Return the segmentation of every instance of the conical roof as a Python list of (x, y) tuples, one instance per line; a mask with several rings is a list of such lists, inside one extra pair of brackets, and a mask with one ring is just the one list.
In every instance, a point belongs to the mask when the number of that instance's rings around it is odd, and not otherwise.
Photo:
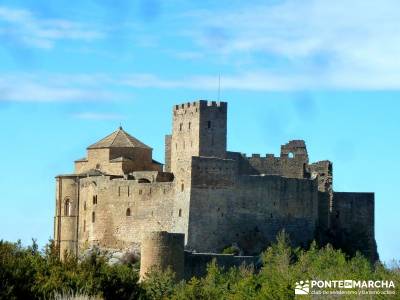
[(152, 149), (151, 148), (140, 141), (123, 130), (120, 126), (119, 129), (115, 131), (101, 140), (94, 144), (88, 147), (87, 149), (112, 148), (116, 148), (137, 147), (141, 148)]

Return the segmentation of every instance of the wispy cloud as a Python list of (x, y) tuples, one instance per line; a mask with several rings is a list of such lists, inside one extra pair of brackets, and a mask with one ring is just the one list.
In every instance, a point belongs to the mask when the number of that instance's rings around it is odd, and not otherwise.
[[(33, 74), (19, 73), (10, 75), (0, 75), (0, 101), (11, 102), (86, 102), (109, 101), (127, 101), (132, 100), (132, 96), (136, 91), (144, 89), (156, 89), (163, 90), (186, 89), (195, 91), (215, 91), (218, 87), (218, 75), (195, 75), (182, 77), (166, 78), (153, 74), (138, 73), (109, 75), (99, 73), (89, 74), (57, 74), (47, 73)], [(355, 90), (378, 90), (382, 88), (396, 90), (400, 89), (400, 73), (394, 74), (392, 78), (383, 76), (372, 77), (365, 75), (354, 73), (354, 76), (342, 77), (338, 74), (332, 74), (318, 77), (310, 74), (281, 74), (276, 72), (256, 71), (235, 73), (221, 75), (221, 90), (226, 91), (238, 90), (259, 92), (268, 91), (291, 91), (328, 90)], [(96, 115), (87, 114), (80, 117), (96, 118)]]
[(82, 113), (77, 113), (72, 115), (74, 118), (88, 120), (122, 120), (126, 118), (125, 116), (118, 114), (108, 113), (88, 112), (80, 112)]
[[(354, 70), (346, 70), (346, 76), (339, 72), (331, 72), (328, 74), (320, 74), (296, 72), (291, 73), (267, 71), (247, 71), (233, 74), (231, 73), (221, 75), (221, 88), (227, 90), (268, 91), (292, 91), (315, 90), (396, 90), (400, 89), (400, 72), (391, 74), (380, 72), (373, 75), (364, 73)], [(147, 88), (170, 89), (182, 88), (196, 90), (214, 90), (218, 88), (218, 75), (199, 75), (189, 76), (173, 79), (162, 78), (151, 74), (133, 74), (123, 76), (119, 78), (115, 78), (115, 84), (137, 88)]]
[[(315, 86), (317, 83), (310, 78), (299, 78), (296, 76), (284, 76), (271, 74), (264, 72), (243, 72), (245, 73), (223, 75), (221, 79), (221, 88), (229, 90), (269, 91), (290, 90), (303, 89), (303, 88)], [(131, 74), (116, 79), (116, 83), (122, 85), (138, 88), (151, 88), (168, 89), (183, 88), (197, 90), (214, 90), (218, 88), (218, 75), (202, 75), (188, 76), (183, 78), (169, 79), (162, 78), (151, 74)]]
[(89, 41), (101, 38), (105, 35), (87, 24), (61, 19), (44, 19), (36, 17), (30, 10), (12, 8), (3, 6), (0, 6), (0, 35), (10, 41), (15, 43), (38, 48), (48, 49), (53, 48), (56, 42), (62, 40), (80, 40)]
[[(86, 82), (78, 82), (74, 76), (69, 76), (70, 80), (60, 81), (56, 74), (54, 77), (50, 75), (46, 76), (42, 74), (31, 74), (20, 73), (12, 74), (0, 75), (0, 101), (17, 102), (70, 102), (102, 101), (119, 100), (122, 96), (100, 85), (92, 85), (88, 78)], [(95, 80), (96, 76), (93, 76), (91, 80)]]
[[(212, 52), (228, 58), (231, 63), (239, 62), (247, 55), (251, 55), (255, 58), (245, 67), (256, 69), (264, 68), (262, 72), (274, 75), (272, 68), (266, 64), (259, 66), (260, 62), (279, 59), (285, 63), (280, 64), (278, 77), (284, 77), (286, 82), (290, 81), (289, 87), (304, 86), (304, 81), (309, 82), (305, 87), (334, 88), (375, 89), (399, 88), (400, 61), (398, 57), (400, 50), (400, 6), (397, 0), (364, 1), (360, 0), (317, 1), (307, 0), (301, 1), (288, 0), (259, 5), (248, 2), (240, 7), (235, 6), (222, 10), (201, 10), (184, 13), (183, 20), (191, 20), (192, 27), (184, 30), (183, 34), (191, 39), (204, 51)], [(313, 77), (317, 84), (310, 82)]]

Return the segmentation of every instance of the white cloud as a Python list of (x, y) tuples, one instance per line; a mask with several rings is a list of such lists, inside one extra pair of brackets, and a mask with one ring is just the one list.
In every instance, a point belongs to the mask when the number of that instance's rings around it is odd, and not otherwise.
[(28, 10), (11, 8), (3, 6), (0, 6), (0, 26), (2, 27), (0, 31), (0, 36), (4, 36), (11, 39), (15, 42), (34, 47), (46, 49), (53, 48), (56, 42), (62, 40), (80, 40), (89, 41), (102, 38), (104, 34), (86, 24), (59, 19), (38, 19), (33, 13)]
[[(261, 69), (257, 64), (261, 61), (279, 59), (285, 62), (279, 66), (278, 81), (283, 81), (291, 87), (298, 87), (376, 89), (399, 88), (400, 59), (398, 59), (400, 51), (400, 3), (396, 0), (351, 0), (339, 0), (335, 1), (325, 0), (289, 0), (271, 4), (255, 5), (247, 4), (238, 8), (233, 6), (222, 11), (213, 11), (203, 10), (186, 13), (183, 19), (190, 20), (193, 27), (183, 33), (192, 39), (205, 51), (212, 51), (226, 57), (233, 63), (250, 54), (255, 58), (246, 67), (250, 69)], [(263, 73), (274, 78), (276, 73), (264, 67)]]
[[(75, 102), (122, 101), (132, 100), (132, 94), (139, 89), (158, 89), (163, 90), (186, 89), (197, 91), (216, 91), (218, 87), (218, 75), (203, 75), (169, 78), (163, 78), (153, 74), (122, 74), (110, 76), (106, 74), (58, 74), (46, 73), (34, 74), (19, 73), (0, 75), (0, 101), (17, 102)], [(338, 73), (333, 72), (327, 75), (316, 76), (308, 74), (285, 74), (262, 71), (251, 71), (233, 74), (221, 74), (221, 88), (222, 92), (232, 90), (255, 91), (284, 91), (345, 89), (370, 90), (390, 89), (395, 90), (400, 89), (400, 73), (393, 73), (390, 78), (387, 74), (371, 78), (368, 74), (359, 74), (355, 71), (347, 70), (348, 77), (343, 77)], [(87, 114), (75, 117), (91, 119), (108, 117)], [(119, 118), (119, 116), (113, 116), (109, 118)]]
[[(376, 77), (369, 74), (349, 69), (344, 76), (343, 69), (337, 72), (333, 71), (325, 74), (305, 73), (286, 73), (262, 71), (251, 71), (234, 74), (221, 74), (221, 90), (266, 91), (290, 91), (313, 90), (400, 90), (400, 73), (389, 74), (375, 73)], [(182, 88), (196, 90), (216, 90), (218, 87), (218, 75), (189, 76), (184, 78), (168, 79), (149, 74), (133, 74), (116, 78), (113, 84), (135, 88), (144, 88), (175, 89)]]
[(12, 74), (0, 75), (0, 101), (21, 102), (60, 102), (83, 101), (108, 101), (122, 98), (121, 95), (112, 92), (98, 84), (95, 89), (94, 85), (83, 84), (77, 84), (75, 76), (70, 76), (71, 81), (67, 80), (63, 82), (53, 79), (51, 75), (18, 73), (19, 74)]

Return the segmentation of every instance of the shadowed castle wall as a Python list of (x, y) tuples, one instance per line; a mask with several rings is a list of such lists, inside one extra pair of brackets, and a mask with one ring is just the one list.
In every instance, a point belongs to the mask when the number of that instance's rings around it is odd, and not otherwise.
[(188, 249), (195, 249), (202, 252), (218, 252), (236, 242), (241, 249), (245, 249), (245, 254), (257, 253), (273, 241), (280, 230), (285, 229), (289, 234), (295, 245), (303, 245), (310, 241), (314, 238), (315, 228), (318, 217), (318, 193), (316, 181), (305, 179), (297, 179), (274, 176), (258, 176), (242, 175), (238, 176), (236, 172), (237, 166), (235, 161), (209, 158), (193, 158), (192, 192), (190, 205)]
[(350, 253), (354, 253), (357, 249), (372, 260), (378, 259), (374, 230), (374, 193), (333, 192), (333, 206), (331, 218), (332, 227), (335, 237), (333, 242), (342, 249), (346, 250)]
[(264, 158), (259, 154), (253, 154), (250, 158), (237, 152), (227, 152), (228, 157), (239, 161), (239, 173), (249, 175), (263, 174), (268, 175), (276, 175), (294, 178), (305, 178), (305, 169), (308, 163), (308, 156), (304, 141), (294, 140), (281, 146), (281, 152), (280, 157), (276, 157), (272, 154), (267, 154)]
[(226, 270), (233, 267), (239, 267), (243, 265), (250, 266), (254, 266), (258, 265), (260, 260), (258, 256), (238, 256), (227, 254), (203, 253), (197, 253), (185, 251), (184, 262), (184, 279), (189, 280), (195, 276), (199, 278), (205, 276), (207, 273), (207, 267), (214, 259), (218, 266), (222, 267)]

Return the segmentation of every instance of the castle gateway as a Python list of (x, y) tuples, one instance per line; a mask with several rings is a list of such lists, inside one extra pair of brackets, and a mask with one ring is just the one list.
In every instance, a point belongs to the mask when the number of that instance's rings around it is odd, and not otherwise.
[(332, 188), (332, 164), (329, 160), (310, 163), (305, 143), (301, 140), (293, 140), (282, 146), (280, 156), (253, 154), (250, 158), (239, 152), (227, 151), (227, 103), (201, 101), (173, 106), (172, 115), (172, 134), (165, 137), (165, 166), (152, 159), (152, 149), (120, 128), (103, 139), (87, 148), (87, 157), (75, 161), (75, 173), (56, 176), (56, 209), (54, 223), (54, 238), (61, 254), (67, 251), (77, 255), (89, 247), (96, 246), (109, 249), (139, 249), (141, 242), (147, 234), (153, 231), (165, 231), (185, 234), (185, 249), (194, 251), (219, 253), (228, 246), (237, 245), (244, 255), (256, 255), (274, 241), (277, 233), (283, 229), (288, 233), (294, 246), (306, 246), (311, 240), (316, 240), (321, 244), (330, 243), (351, 253), (360, 251), (372, 260), (378, 259), (374, 234), (374, 193), (334, 192)]

